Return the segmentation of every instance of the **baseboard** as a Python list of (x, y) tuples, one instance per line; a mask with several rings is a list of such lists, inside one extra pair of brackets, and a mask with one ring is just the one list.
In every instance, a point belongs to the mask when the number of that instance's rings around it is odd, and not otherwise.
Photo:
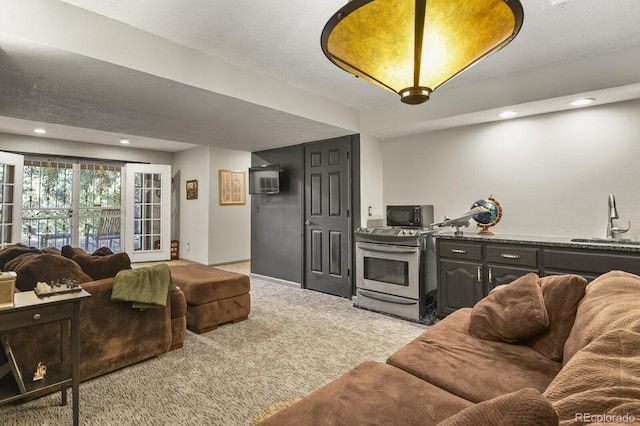
[(294, 282), (273, 277), (261, 275), (253, 273), (251, 273), (249, 277), (259, 279), (261, 280), (276, 284), (284, 285), (300, 289), (302, 287), (300, 283), (298, 283)]
[(209, 264), (208, 266), (216, 267), (217, 266), (223, 266), (250, 262), (250, 259), (246, 259), (244, 260), (240, 260), (225, 262), (221, 263)]

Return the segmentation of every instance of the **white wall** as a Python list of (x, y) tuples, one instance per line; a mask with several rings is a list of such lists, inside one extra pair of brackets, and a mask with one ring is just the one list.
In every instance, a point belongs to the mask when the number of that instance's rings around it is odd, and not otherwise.
[[(174, 186), (178, 186), (179, 220), (179, 231), (172, 237), (179, 240), (179, 252), (180, 258), (194, 261), (199, 263), (208, 264), (209, 254), (209, 246), (207, 236), (209, 232), (209, 226), (210, 206), (212, 202), (210, 183), (210, 166), (209, 162), (210, 152), (210, 147), (200, 147), (175, 153), (172, 171), (172, 175), (174, 179)], [(198, 180), (198, 199), (186, 200), (186, 184), (187, 180)]]
[[(435, 204), (436, 221), (446, 214), (453, 217), (467, 211), (474, 201), (492, 195), (502, 203), (504, 212), (501, 222), (492, 229), (497, 233), (586, 237), (605, 236), (607, 220), (607, 195), (615, 193), (620, 220), (616, 222), (625, 228), (627, 220), (631, 220), (631, 230), (624, 237), (640, 238), (640, 167), (638, 161), (640, 157), (640, 100), (625, 102), (441, 131), (383, 141), (384, 169), (384, 204)], [(477, 232), (471, 226), (467, 232)]]
[[(366, 226), (368, 219), (380, 219), (384, 218), (383, 190), (383, 167), (382, 144), (379, 140), (364, 134), (360, 134), (360, 145), (361, 181), (360, 185), (361, 193), (361, 226)], [(368, 215), (369, 206), (371, 209), (371, 216)]]
[[(250, 259), (250, 196), (244, 206), (220, 206), (218, 200), (218, 169), (247, 171), (250, 166), (251, 154), (247, 152), (207, 147), (200, 147), (175, 153), (142, 150), (129, 147), (111, 146), (0, 133), (0, 151), (8, 151), (56, 156), (56, 155), (115, 160), (126, 162), (143, 162), (172, 165), (172, 177), (179, 179), (174, 185), (178, 190), (177, 205), (172, 206), (172, 215), (177, 215), (179, 223), (172, 223), (172, 238), (179, 240), (179, 249), (181, 258), (205, 264), (218, 264)], [(198, 180), (198, 200), (186, 200), (186, 180)]]
[(115, 160), (125, 162), (142, 162), (156, 164), (171, 164), (173, 160), (173, 153), (137, 149), (129, 146), (111, 146), (54, 139), (32, 136), (24, 136), (4, 133), (0, 133), (0, 150), (24, 153), (67, 156)]
[[(210, 208), (208, 242), (209, 251), (208, 264), (218, 264), (246, 260), (250, 258), (251, 226), (251, 197), (245, 192), (246, 203), (242, 205), (219, 205), (219, 170), (245, 171), (245, 179), (251, 163), (251, 154), (247, 152), (216, 148), (211, 148), (209, 160), (210, 166)], [(248, 180), (244, 191), (248, 191)]]

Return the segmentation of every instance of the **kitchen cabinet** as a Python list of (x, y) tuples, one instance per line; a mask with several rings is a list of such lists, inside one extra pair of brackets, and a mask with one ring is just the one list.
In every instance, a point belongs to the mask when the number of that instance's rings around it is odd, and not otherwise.
[(485, 296), (494, 288), (499, 285), (507, 284), (524, 275), (531, 272), (539, 274), (539, 249), (534, 247), (523, 247), (515, 245), (502, 244), (498, 245), (488, 244), (485, 247), (486, 275)]
[(545, 275), (562, 274), (571, 273), (580, 275), (590, 281), (604, 273), (613, 270), (621, 270), (640, 275), (640, 253), (636, 252), (625, 252), (617, 250), (616, 251), (562, 248), (549, 248), (544, 248), (545, 270)]
[(479, 262), (471, 262), (456, 260), (444, 259), (440, 259), (439, 264), (439, 269), (440, 275), (438, 283), (437, 297), (438, 315), (442, 316), (447, 315), (462, 307), (474, 306), (483, 296), (484, 291), (482, 285), (481, 273), (483, 265)]
[(534, 248), (505, 245), (495, 245), (480, 243), (451, 240), (438, 240), (437, 246), (438, 260), (438, 270), (437, 311), (439, 316), (445, 316), (462, 307), (472, 307), (498, 285), (506, 284), (530, 272), (538, 273), (538, 249)]
[(535, 269), (524, 268), (508, 267), (497, 265), (487, 264), (487, 277), (486, 292), (483, 297), (487, 295), (492, 290), (497, 286), (511, 283), (514, 280), (531, 272), (538, 273), (539, 271)]
[(436, 236), (436, 246), (438, 271), (437, 304), (437, 312), (440, 317), (445, 316), (462, 307), (472, 307), (498, 285), (507, 284), (532, 271), (540, 276), (563, 274), (578, 274), (590, 281), (602, 274), (612, 270), (621, 270), (640, 275), (640, 246), (634, 246), (594, 244), (582, 244), (569, 241), (546, 241), (541, 237), (525, 236), (521, 238), (510, 237), (482, 236), (477, 234), (469, 237)]

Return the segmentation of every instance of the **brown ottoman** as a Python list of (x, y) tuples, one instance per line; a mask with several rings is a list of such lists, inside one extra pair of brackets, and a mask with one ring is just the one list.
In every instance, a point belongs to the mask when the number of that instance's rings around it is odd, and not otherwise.
[(247, 275), (225, 271), (199, 264), (169, 266), (174, 283), (181, 289), (185, 296), (187, 304), (187, 311), (186, 320), (188, 329), (200, 334), (216, 329), (218, 325), (230, 322), (235, 323), (247, 319), (250, 311), (250, 281)]

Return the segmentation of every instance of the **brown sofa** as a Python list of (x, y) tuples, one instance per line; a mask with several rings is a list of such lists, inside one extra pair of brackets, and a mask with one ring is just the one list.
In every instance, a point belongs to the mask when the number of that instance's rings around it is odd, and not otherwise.
[[(130, 303), (111, 300), (114, 277), (119, 270), (131, 268), (127, 253), (109, 254), (103, 251), (94, 256), (86, 254), (80, 248), (58, 254), (54, 251), (45, 253), (19, 246), (12, 246), (0, 251), (0, 263), (3, 270), (13, 270), (17, 273), (16, 286), (23, 291), (31, 291), (35, 285), (36, 280), (48, 282), (66, 277), (78, 280), (91, 297), (82, 301), (80, 313), (80, 334), (81, 344), (80, 379), (84, 380), (104, 374), (182, 346), (186, 336), (186, 301), (183, 293), (179, 290), (168, 293), (165, 307), (158, 309), (134, 310)], [(60, 324), (52, 323), (28, 328), (7, 334), (18, 365), (26, 378), (33, 374), (39, 361), (45, 365), (54, 364), (60, 361)]]
[(620, 271), (612, 271), (588, 283), (577, 275), (564, 275), (539, 278), (533, 273), (495, 290), (473, 308), (460, 309), (442, 320), (388, 358), (386, 363), (369, 361), (362, 364), (293, 405), (264, 420), (260, 425), (448, 425), (561, 425), (640, 422), (640, 277)]

